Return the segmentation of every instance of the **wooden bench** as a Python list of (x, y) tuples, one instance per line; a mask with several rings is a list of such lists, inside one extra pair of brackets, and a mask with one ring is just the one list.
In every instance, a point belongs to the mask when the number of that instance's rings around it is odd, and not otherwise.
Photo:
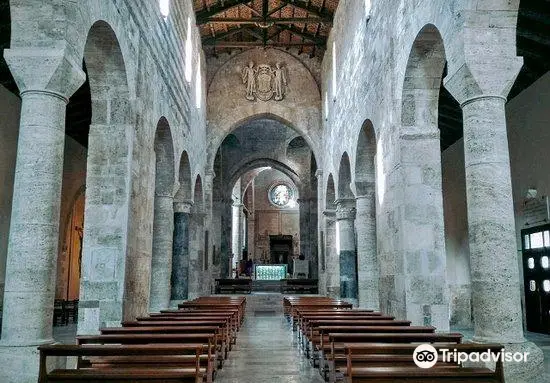
[(286, 294), (286, 293), (295, 294), (318, 294), (318, 279), (281, 279), (281, 293)]
[(239, 293), (243, 293), (250, 294), (252, 290), (252, 279), (215, 279), (215, 294), (221, 294), (225, 292), (234, 294)]
[[(45, 345), (38, 348), (40, 354), (39, 383), (78, 382), (102, 382), (109, 383), (113, 382), (124, 383), (148, 382), (157, 383), (187, 382), (202, 383), (204, 376), (200, 366), (200, 356), (203, 351), (203, 344), (188, 344), (184, 345), (49, 345)], [(168, 364), (160, 368), (142, 367), (134, 365), (130, 368), (116, 365), (97, 367), (83, 367), (77, 366), (77, 369), (55, 369), (48, 372), (46, 368), (47, 358), (52, 356), (63, 357), (71, 356), (79, 358), (79, 364), (82, 364), (82, 357), (126, 357), (131, 358), (147, 356), (152, 358), (159, 357), (167, 357), (190, 356), (194, 359), (193, 367), (181, 367), (176, 364)]]
[(438, 362), (431, 369), (420, 369), (414, 363), (413, 354), (417, 345), (407, 344), (389, 344), (345, 343), (344, 347), (346, 356), (346, 367), (344, 376), (347, 382), (408, 382), (412, 383), (439, 382), (455, 383), (472, 382), (504, 383), (504, 377), (502, 359), (497, 360), (494, 370), (484, 367), (459, 366), (454, 360), (450, 363), (442, 358), (442, 350), (446, 349), (451, 351), (455, 349), (460, 352), (500, 352), (503, 346), (499, 344), (433, 344), (438, 352)]
[(209, 333), (199, 333), (187, 334), (178, 333), (174, 334), (156, 333), (140, 333), (118, 334), (112, 334), (85, 336), (76, 336), (77, 345), (90, 344), (121, 344), (125, 345), (152, 344), (202, 344), (207, 353), (206, 378), (208, 383), (212, 381), (214, 372), (216, 366), (212, 361), (217, 360), (217, 350), (219, 349), (215, 332)]
[[(455, 333), (414, 332), (401, 332), (397, 330), (394, 332), (366, 332), (356, 333), (332, 332), (328, 333), (328, 343), (323, 343), (320, 350), (320, 367), (322, 371), (329, 374), (329, 379), (332, 383), (336, 378), (336, 372), (343, 362), (345, 363), (346, 358), (344, 345), (348, 343), (457, 343), (461, 343), (463, 334)], [(433, 330), (433, 327), (428, 328)]]

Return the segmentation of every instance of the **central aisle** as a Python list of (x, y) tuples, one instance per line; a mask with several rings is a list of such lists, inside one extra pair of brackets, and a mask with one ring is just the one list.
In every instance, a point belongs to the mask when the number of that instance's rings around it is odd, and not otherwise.
[(324, 383), (318, 372), (300, 352), (289, 325), (282, 315), (264, 316), (254, 316), (253, 312), (247, 314), (243, 325), (237, 337), (237, 344), (231, 352), (229, 358), (218, 372), (215, 382), (232, 383)]

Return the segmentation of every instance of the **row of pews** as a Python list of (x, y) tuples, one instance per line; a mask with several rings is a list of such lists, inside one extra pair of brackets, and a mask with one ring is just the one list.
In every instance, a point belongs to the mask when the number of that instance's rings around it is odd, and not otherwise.
[[(166, 310), (129, 321), (122, 322), (122, 327), (100, 328), (100, 335), (77, 336), (76, 345), (46, 345), (38, 347), (40, 358), (39, 383), (62, 382), (133, 382), (173, 383), (177, 382), (210, 383), (214, 381), (217, 370), (222, 368), (234, 344), (245, 313), (246, 301), (245, 297), (202, 297), (194, 300), (180, 303), (177, 310)], [(76, 357), (76, 368), (66, 368), (47, 371), (48, 357)]]
[[(283, 299), (284, 313), (292, 325), (304, 354), (319, 371), (326, 381), (333, 383), (338, 381), (353, 382), (413, 382), (417, 383), (436, 382), (484, 382), (491, 383), (504, 382), (503, 366), (500, 359), (493, 369), (481, 365), (471, 366), (460, 365), (451, 358), (443, 359), (443, 350), (447, 350), (470, 353), (491, 351), (497, 353), (504, 348), (500, 344), (462, 344), (462, 333), (440, 333), (432, 326), (412, 326), (410, 321), (398, 319), (373, 310), (353, 309), (351, 303), (326, 297), (296, 297), (288, 296)], [(430, 344), (437, 350), (437, 361), (432, 368), (419, 368), (413, 360), (413, 354), (419, 344)]]

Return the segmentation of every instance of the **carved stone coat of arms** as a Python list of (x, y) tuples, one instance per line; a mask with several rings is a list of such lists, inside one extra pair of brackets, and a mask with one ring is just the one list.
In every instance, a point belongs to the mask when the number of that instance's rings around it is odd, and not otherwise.
[(242, 80), (246, 87), (246, 100), (255, 101), (258, 99), (264, 101), (268, 101), (272, 99), (279, 101), (283, 100), (286, 92), (287, 80), (286, 69), (278, 62), (274, 68), (271, 65), (261, 64), (257, 66), (251, 61), (242, 71)]

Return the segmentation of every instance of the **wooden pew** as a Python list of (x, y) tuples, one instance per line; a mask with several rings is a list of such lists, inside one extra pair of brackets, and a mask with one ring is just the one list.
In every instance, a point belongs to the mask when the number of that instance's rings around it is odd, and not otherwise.
[[(144, 382), (157, 383), (168, 383), (185, 382), (202, 383), (204, 376), (200, 366), (200, 356), (203, 352), (203, 344), (188, 344), (184, 345), (56, 345), (47, 345), (39, 346), (40, 357), (39, 376), (38, 383), (97, 382), (109, 383), (113, 382), (128, 383)], [(70, 356), (78, 358), (80, 363), (83, 357), (124, 357), (133, 358), (144, 355), (152, 358), (159, 357), (170, 357), (191, 356), (195, 363), (190, 367), (182, 367), (177, 365), (167, 365), (162, 368), (155, 368), (135, 366), (131, 368), (116, 366), (105, 366), (98, 368), (56, 369), (47, 372), (47, 358), (55, 356), (60, 357)]]
[(454, 350), (461, 352), (499, 352), (504, 347), (499, 344), (433, 344), (439, 354), (437, 364), (429, 369), (418, 368), (413, 362), (413, 354), (417, 345), (411, 344), (392, 344), (346, 343), (344, 346), (346, 357), (345, 381), (349, 383), (370, 382), (403, 382), (418, 383), (445, 382), (449, 383), (470, 382), (504, 383), (504, 377), (502, 359), (498, 360), (494, 370), (484, 367), (465, 367), (443, 361), (441, 355), (443, 349)]
[(135, 322), (138, 322), (138, 325), (157, 325), (161, 322), (169, 322), (178, 321), (182, 323), (181, 325), (217, 325), (227, 329), (227, 334), (229, 338), (229, 349), (231, 349), (231, 345), (236, 343), (237, 330), (233, 325), (229, 317), (219, 316), (196, 317), (183, 315), (167, 315), (162, 316), (138, 317), (136, 321), (122, 322), (123, 326), (135, 326)]
[(346, 360), (344, 344), (349, 343), (457, 343), (461, 343), (463, 334), (455, 333), (412, 332), (400, 332), (396, 330), (398, 332), (366, 332), (356, 333), (332, 332), (328, 333), (329, 344), (323, 343), (320, 354), (320, 368), (325, 372), (329, 372), (329, 379), (332, 383), (336, 378), (335, 374), (342, 361)]
[(182, 333), (170, 334), (137, 333), (123, 334), (112, 334), (85, 336), (76, 336), (77, 345), (92, 344), (120, 344), (124, 345), (163, 344), (202, 344), (203, 348), (207, 350), (207, 356), (206, 376), (207, 382), (212, 382), (215, 366), (212, 361), (217, 359), (217, 341), (215, 332), (208, 333), (180, 334)]

